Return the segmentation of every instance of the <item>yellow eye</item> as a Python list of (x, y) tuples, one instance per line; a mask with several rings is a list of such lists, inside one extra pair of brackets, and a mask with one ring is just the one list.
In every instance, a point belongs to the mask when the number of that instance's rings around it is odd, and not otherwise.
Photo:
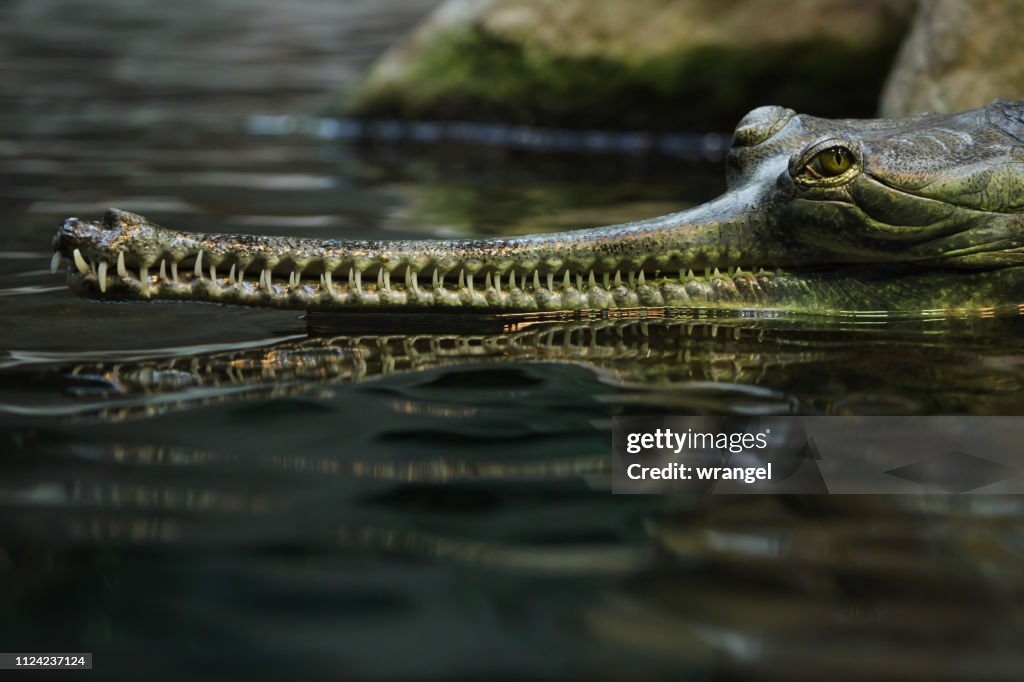
[(853, 163), (853, 158), (851, 152), (844, 147), (838, 146), (834, 146), (823, 151), (816, 156), (815, 160), (823, 175), (831, 177), (840, 175), (849, 169)]

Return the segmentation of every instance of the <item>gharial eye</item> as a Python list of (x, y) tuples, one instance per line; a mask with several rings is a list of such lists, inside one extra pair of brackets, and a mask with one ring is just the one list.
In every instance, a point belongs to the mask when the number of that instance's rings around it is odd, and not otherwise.
[(842, 174), (851, 168), (853, 164), (853, 155), (847, 148), (840, 146), (834, 146), (826, 149), (816, 155), (808, 165), (808, 170), (816, 171), (819, 176), (834, 177)]
[(799, 154), (792, 156), (789, 161), (788, 172), (791, 179), (798, 186), (811, 189), (815, 188), (838, 187), (847, 184), (856, 178), (861, 169), (862, 160), (858, 152), (857, 143), (850, 144), (839, 138), (825, 138), (811, 145)]

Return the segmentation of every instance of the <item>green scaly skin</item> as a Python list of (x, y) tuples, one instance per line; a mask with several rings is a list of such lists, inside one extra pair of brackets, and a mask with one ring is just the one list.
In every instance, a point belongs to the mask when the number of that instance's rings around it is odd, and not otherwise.
[[(111, 209), (99, 223), (70, 218), (57, 230), (54, 265), (69, 258), (69, 285), (95, 299), (196, 301), (321, 311), (428, 311), (502, 313), (671, 306), (829, 314), (876, 311), (965, 311), (1017, 305), (1024, 297), (1024, 103), (996, 101), (986, 107), (953, 115), (930, 114), (899, 120), (827, 120), (768, 105), (750, 112), (737, 126), (727, 165), (728, 190), (719, 198), (690, 210), (640, 222), (552, 234), (475, 240), (343, 241), (188, 233), (162, 228), (137, 215)], [(840, 150), (850, 167), (829, 171), (821, 159)]]

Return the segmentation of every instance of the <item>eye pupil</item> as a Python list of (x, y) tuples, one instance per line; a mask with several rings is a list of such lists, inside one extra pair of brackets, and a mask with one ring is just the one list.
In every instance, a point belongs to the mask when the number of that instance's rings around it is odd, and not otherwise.
[(849, 169), (852, 165), (852, 155), (849, 150), (843, 147), (836, 146), (825, 150), (819, 154), (817, 164), (826, 176), (836, 176), (840, 175)]

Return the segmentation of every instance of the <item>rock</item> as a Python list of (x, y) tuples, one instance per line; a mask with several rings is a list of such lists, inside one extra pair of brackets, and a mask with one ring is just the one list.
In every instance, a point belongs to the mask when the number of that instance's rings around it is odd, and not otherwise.
[(818, 115), (873, 116), (877, 96), (913, 10), (912, 0), (630, 0), (447, 0), (404, 42), (387, 53), (373, 68), (363, 86), (338, 109), (350, 115), (444, 120), (469, 119), (580, 127), (729, 130), (748, 109), (773, 102)]
[(999, 96), (1013, 100), (1024, 96), (1024, 3), (995, 0), (922, 0), (919, 10), (883, 91), (879, 113), (884, 116), (905, 116), (926, 111), (951, 112), (983, 106)]

